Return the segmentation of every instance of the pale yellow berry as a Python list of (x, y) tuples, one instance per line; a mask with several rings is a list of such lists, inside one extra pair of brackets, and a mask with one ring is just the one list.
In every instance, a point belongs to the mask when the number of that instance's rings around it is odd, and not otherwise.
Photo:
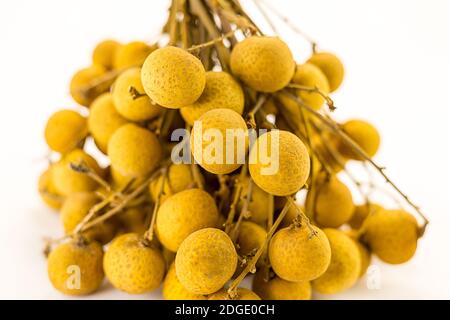
[(96, 94), (91, 95), (86, 94), (85, 89), (90, 85), (97, 79), (105, 74), (105, 68), (95, 65), (89, 67), (82, 69), (75, 73), (71, 80), (70, 85), (70, 93), (73, 99), (78, 103), (83, 106), (88, 107), (97, 96)]
[[(247, 221), (243, 221), (239, 227), (239, 231), (237, 239), (237, 244), (238, 252), (240, 256), (249, 256), (256, 253), (258, 249), (262, 247), (265, 241), (267, 234), (266, 230), (260, 226), (255, 223)], [(265, 256), (263, 255), (257, 262), (257, 266), (262, 266)]]
[(252, 286), (253, 291), (264, 300), (311, 300), (312, 291), (310, 281), (293, 282), (287, 281), (280, 278), (276, 276), (270, 277), (266, 282), (264, 269), (259, 270), (253, 279)]
[[(369, 123), (365, 121), (361, 120), (349, 120), (342, 125), (343, 130), (369, 157), (373, 157), (377, 152), (379, 148), (381, 141), (380, 135), (375, 127)], [(339, 140), (338, 148), (339, 152), (346, 157), (356, 160), (366, 160), (361, 156), (347, 143), (342, 139)]]
[(206, 296), (189, 292), (186, 288), (184, 288), (178, 279), (176, 273), (175, 267), (175, 263), (172, 263), (168, 271), (164, 281), (163, 286), (162, 292), (164, 300), (206, 300)]
[(261, 300), (261, 298), (254, 292), (253, 291), (246, 288), (237, 288), (236, 292), (236, 296), (231, 297), (227, 290), (228, 289), (223, 289), (209, 296), (208, 300)]
[(355, 206), (352, 216), (348, 223), (353, 229), (359, 229), (363, 224), (367, 217), (372, 213), (383, 209), (383, 207), (378, 204), (372, 203), (368, 204), (364, 204)]
[(38, 190), (41, 198), (46, 205), (53, 209), (60, 209), (65, 198), (58, 194), (53, 182), (52, 173), (52, 166), (50, 166), (40, 175), (38, 182)]
[[(319, 89), (323, 94), (328, 95), (330, 90), (327, 78), (319, 68), (313, 64), (309, 63), (305, 63), (297, 66), (292, 82), (295, 84), (314, 89), (315, 88)], [(318, 111), (321, 108), (325, 101), (324, 97), (318, 93), (310, 93), (303, 90), (298, 90), (297, 92), (298, 96), (302, 99), (305, 104)]]
[[(251, 198), (247, 208), (250, 216), (248, 219), (253, 222), (262, 225), (268, 220), (269, 214), (273, 214), (274, 203), (273, 196), (264, 191), (260, 188), (253, 182)], [(239, 183), (242, 183), (242, 190), (240, 199), (237, 207), (239, 213), (241, 211), (247, 196), (250, 178), (245, 178)]]
[(143, 42), (139, 41), (134, 41), (123, 45), (118, 49), (115, 55), (114, 60), (114, 68), (119, 69), (123, 69), (133, 67), (141, 67), (148, 55), (158, 48), (155, 46), (151, 46)]
[(125, 233), (136, 233), (142, 235), (146, 232), (148, 228), (147, 221), (150, 216), (151, 217), (152, 210), (152, 206), (133, 206), (126, 209), (117, 216), (118, 221)]
[(310, 63), (315, 65), (320, 68), (325, 75), (327, 77), (330, 89), (330, 93), (336, 91), (340, 86), (343, 81), (344, 77), (344, 67), (342, 63), (337, 56), (333, 54), (325, 52), (320, 52), (312, 55), (308, 61)]
[(117, 51), (121, 47), (120, 43), (114, 40), (104, 40), (97, 44), (93, 51), (92, 58), (93, 65), (97, 65), (105, 68), (106, 69), (112, 69)]

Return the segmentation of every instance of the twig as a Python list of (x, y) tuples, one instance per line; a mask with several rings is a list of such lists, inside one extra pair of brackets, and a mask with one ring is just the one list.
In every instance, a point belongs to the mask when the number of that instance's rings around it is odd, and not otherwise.
[(162, 176), (162, 181), (158, 195), (153, 209), (153, 213), (151, 221), (149, 228), (145, 233), (144, 235), (144, 239), (148, 241), (150, 245), (153, 241), (154, 235), (154, 231), (157, 213), (159, 209), (161, 201), (161, 199), (164, 189), (164, 187), (167, 177), (168, 170), (166, 166), (165, 168), (163, 168), (161, 172)]
[(239, 233), (240, 226), (244, 218), (247, 218), (248, 210), (249, 205), (252, 199), (253, 186), (253, 182), (252, 179), (249, 179), (247, 190), (247, 194), (246, 194), (244, 203), (242, 207), (237, 221), (235, 225), (233, 230), (231, 231), (230, 236), (231, 240), (235, 243), (238, 237)]
[(316, 93), (320, 95), (325, 101), (331, 111), (335, 111), (336, 109), (334, 102), (327, 94), (322, 91), (317, 87), (310, 87), (297, 84), (293, 83), (292, 83), (287, 86), (287, 88), (291, 88), (310, 93)]
[(256, 124), (255, 115), (261, 108), (263, 106), (267, 99), (267, 95), (261, 95), (258, 99), (257, 103), (256, 104), (250, 112), (248, 112), (247, 117), (247, 122), (252, 128), (256, 128)]
[(246, 178), (247, 174), (247, 167), (248, 166), (244, 165), (241, 170), (240, 174), (238, 178), (236, 178), (234, 185), (234, 191), (232, 203), (230, 205), (229, 210), (225, 224), (225, 233), (230, 234), (234, 219), (237, 205), (241, 195), (243, 187), (242, 185), (242, 181)]

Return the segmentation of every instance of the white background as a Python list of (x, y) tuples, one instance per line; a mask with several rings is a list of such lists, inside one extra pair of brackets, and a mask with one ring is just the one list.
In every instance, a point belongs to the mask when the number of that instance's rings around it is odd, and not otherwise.
[[(377, 156), (378, 162), (387, 166), (389, 175), (420, 205), (431, 220), (427, 234), (420, 242), (417, 254), (410, 263), (400, 266), (388, 266), (375, 261), (380, 268), (381, 290), (368, 290), (364, 278), (354, 289), (339, 295), (325, 298), (389, 299), (396, 298), (450, 298), (450, 233), (449, 176), (450, 100), (450, 2), (445, 0), (365, 0), (326, 0), (304, 1), (272, 0), (281, 10), (318, 41), (322, 48), (336, 52), (346, 64), (346, 77), (344, 85), (334, 96), (338, 110), (335, 116), (341, 121), (353, 116), (369, 119), (381, 130), (383, 138), (381, 150)], [(45, 260), (41, 253), (43, 236), (62, 234), (58, 216), (43, 205), (37, 194), (37, 178), (45, 163), (46, 148), (43, 138), (43, 129), (48, 116), (59, 108), (77, 108), (68, 93), (68, 83), (73, 72), (89, 64), (91, 50), (100, 39), (112, 37), (122, 41), (155, 39), (165, 19), (168, 0), (126, 1), (56, 1), (0, 1), (0, 102), (1, 108), (0, 133), (1, 145), (0, 170), (0, 298), (66, 298), (54, 290), (47, 280)], [(308, 44), (285, 28), (279, 28), (299, 62), (305, 60), (310, 53)], [(90, 298), (157, 298), (158, 294), (134, 297), (106, 287)], [(250, 0), (241, 0), (257, 21), (263, 23)], [(267, 25), (262, 24), (266, 31), (271, 32)]]

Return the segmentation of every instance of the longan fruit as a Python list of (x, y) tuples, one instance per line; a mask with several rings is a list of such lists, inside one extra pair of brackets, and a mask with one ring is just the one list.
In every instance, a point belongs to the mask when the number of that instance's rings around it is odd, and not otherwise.
[[(352, 216), (354, 210), (354, 206), (351, 192), (346, 185), (339, 180), (335, 175), (327, 177), (318, 177), (318, 181), (316, 183), (314, 210), (314, 218), (318, 225), (322, 227), (337, 228), (349, 221)], [(308, 193), (308, 197), (310, 197), (312, 193)], [(313, 199), (309, 199), (308, 200), (313, 201)]]
[(88, 107), (97, 96), (88, 96), (82, 93), (82, 89), (90, 84), (94, 80), (104, 75), (106, 70), (102, 67), (95, 65), (82, 69), (75, 73), (71, 80), (70, 85), (70, 93), (73, 99), (79, 104), (83, 106)]
[(210, 228), (206, 228), (194, 232), (185, 239), (180, 246), (175, 259), (176, 274), (181, 284), (189, 291), (193, 293), (207, 295), (218, 291), (231, 279), (237, 267), (238, 257), (233, 243), (227, 234), (219, 229)]
[(276, 37), (252, 36), (238, 43), (232, 50), (230, 60), (230, 64), (233, 74), (243, 81), (249, 87), (257, 91), (272, 93), (278, 91), (287, 86), (293, 77), (296, 65), (289, 47), (280, 39)]
[(131, 185), (128, 187), (132, 189), (138, 187), (139, 185), (143, 183), (146, 178), (146, 176), (135, 177), (125, 176), (123, 175), (117, 170), (113, 167), (111, 167), (110, 170), (110, 182), (112, 186), (113, 189), (117, 190), (122, 188), (126, 186), (127, 185)]
[(88, 127), (90, 132), (94, 139), (95, 143), (100, 150), (105, 154), (107, 153), (107, 148), (109, 140), (113, 133), (124, 124), (129, 122), (117, 112), (113, 102), (111, 93), (104, 93), (95, 99), (91, 105), (88, 120)]
[[(328, 81), (326, 77), (322, 71), (318, 67), (310, 63), (306, 63), (301, 65), (297, 65), (295, 73), (292, 80), (293, 83), (307, 87), (320, 89), (319, 90), (323, 93), (327, 95), (330, 91)], [(319, 110), (322, 106), (324, 104), (325, 100), (320, 94), (316, 93), (311, 93), (300, 90), (298, 90), (297, 95), (303, 100), (305, 104), (309, 106), (315, 110)]]
[[(303, 187), (307, 180), (310, 172), (310, 160), (307, 148), (299, 138), (290, 132), (281, 130), (273, 130), (260, 136), (252, 147), (249, 158), (249, 168), (250, 174), (254, 182), (263, 190), (273, 195), (280, 196), (285, 196), (293, 194), (297, 192)], [(269, 164), (264, 163), (265, 158), (269, 156), (270, 158)], [(269, 167), (274, 163), (279, 165), (276, 169)], [(264, 170), (269, 170), (268, 174), (264, 174)]]
[(206, 83), (204, 91), (198, 100), (192, 104), (180, 109), (181, 114), (186, 123), (192, 126), (196, 120), (200, 118), (204, 113), (210, 110), (220, 108), (231, 109), (242, 115), (244, 108), (244, 103), (245, 103), (243, 90), (238, 82), (229, 74), (225, 72), (216, 72), (210, 71), (206, 73)]
[(353, 286), (359, 278), (361, 265), (361, 258), (358, 248), (353, 240), (343, 232), (336, 229), (327, 228), (323, 230), (329, 241), (331, 249), (331, 262), (326, 272), (312, 282), (313, 289), (318, 292), (324, 294), (334, 294), (345, 290)]
[(151, 215), (152, 209), (148, 206), (133, 206), (126, 209), (116, 217), (118, 221), (126, 233), (136, 233), (142, 235), (147, 231), (147, 227), (146, 222), (148, 216)]
[(151, 46), (143, 42), (139, 41), (134, 41), (123, 45), (119, 47), (115, 54), (114, 61), (114, 68), (119, 69), (124, 69), (132, 67), (138, 67), (142, 66), (145, 60), (157, 47), (155, 46)]
[(105, 254), (104, 261), (104, 270), (107, 277), (114, 287), (125, 292), (132, 294), (139, 294), (151, 291), (159, 287), (163, 279), (165, 271), (165, 262), (160, 250), (154, 247), (146, 245), (140, 235), (133, 233), (129, 233), (117, 237), (111, 244)]
[(185, 50), (171, 46), (158, 49), (148, 56), (144, 63), (141, 73), (142, 83), (145, 91), (150, 98), (158, 104), (164, 107), (169, 108), (176, 109), (190, 105), (199, 99), (205, 87), (206, 81), (206, 73), (203, 65), (199, 59)]
[(122, 175), (128, 177), (139, 177), (144, 176), (152, 172), (159, 164), (162, 158), (162, 148), (158, 139), (154, 133), (146, 129), (140, 127), (134, 124), (129, 123), (122, 126), (114, 132), (109, 141), (108, 146), (108, 155), (110, 159), (112, 167)]
[(360, 255), (360, 259), (361, 263), (360, 268), (360, 272), (359, 277), (363, 277), (367, 271), (368, 267), (370, 266), (371, 258), (371, 253), (369, 249), (366, 244), (362, 243), (358, 238), (358, 233), (354, 230), (349, 230), (345, 233), (353, 240), (357, 247)]
[(228, 295), (227, 289), (222, 289), (219, 291), (209, 296), (208, 300), (261, 300), (261, 299), (256, 293), (249, 289), (245, 288), (237, 288), (237, 296), (232, 298)]
[(92, 61), (94, 65), (100, 66), (106, 69), (112, 69), (114, 64), (114, 60), (117, 52), (121, 46), (121, 44), (114, 40), (104, 40), (97, 44), (93, 51), (92, 57)]
[[(230, 109), (214, 109), (205, 113), (195, 122), (191, 132), (190, 141), (192, 155), (199, 165), (209, 172), (216, 174), (227, 174), (232, 172), (241, 166), (245, 161), (245, 154), (248, 147), (248, 131), (246, 123), (240, 114)], [(211, 141), (205, 136), (212, 134)], [(232, 134), (233, 138), (227, 136), (227, 132)], [(216, 146), (221, 148), (221, 150), (217, 150)], [(221, 135), (216, 137), (216, 133)], [(233, 159), (228, 159), (232, 155)]]
[(348, 223), (353, 229), (359, 229), (363, 224), (365, 220), (369, 215), (370, 214), (379, 210), (383, 210), (383, 207), (378, 204), (372, 203), (368, 204), (356, 205), (353, 212), (352, 216)]
[(53, 286), (59, 291), (65, 294), (72, 295), (84, 295), (89, 294), (97, 290), (100, 286), (104, 278), (103, 267), (103, 250), (101, 245), (96, 242), (86, 242), (78, 240), (72, 240), (56, 247), (50, 254), (48, 258), (48, 276)]
[[(251, 198), (247, 209), (250, 213), (250, 217), (248, 219), (251, 221), (261, 225), (265, 224), (268, 218), (269, 211), (273, 206), (273, 196), (264, 191), (255, 184), (253, 184)], [(243, 186), (240, 199), (238, 203), (237, 208), (238, 212), (240, 212), (246, 200), (245, 199), (248, 193), (249, 182), (250, 178), (246, 178), (241, 181)]]
[(162, 291), (163, 298), (166, 300), (207, 300), (206, 296), (189, 292), (180, 282), (177, 277), (175, 267), (175, 263), (172, 263), (168, 271), (164, 280)]
[(327, 78), (329, 85), (330, 93), (336, 91), (342, 83), (344, 78), (344, 67), (342, 63), (337, 56), (331, 53), (325, 52), (319, 52), (312, 55), (307, 62), (315, 65), (320, 68)]
[(52, 166), (50, 166), (40, 175), (38, 182), (38, 190), (41, 198), (46, 205), (53, 209), (60, 209), (64, 200), (62, 196), (58, 194), (53, 182), (52, 175)]
[(417, 221), (414, 216), (403, 210), (377, 210), (369, 215), (364, 225), (364, 232), (361, 239), (367, 244), (374, 254), (386, 263), (395, 264), (401, 264), (411, 259), (414, 255), (417, 247), (418, 233), (418, 226)]
[(162, 253), (166, 263), (167, 269), (174, 263), (175, 259), (176, 253), (171, 251), (168, 249), (164, 247), (162, 247)]
[[(257, 224), (249, 221), (242, 221), (239, 227), (239, 231), (237, 239), (237, 243), (238, 247), (237, 251), (240, 256), (246, 256), (252, 253), (256, 253), (257, 250), (264, 245), (267, 234), (266, 230)], [(257, 261), (257, 266), (261, 266), (263, 262), (264, 258), (263, 256)]]
[(165, 247), (172, 251), (176, 252), (185, 238), (195, 231), (205, 228), (212, 227), (217, 227), (219, 218), (219, 213), (215, 201), (207, 192), (200, 189), (188, 189), (175, 194), (167, 198), (161, 205), (157, 213), (156, 222), (156, 227), (158, 238)]
[(311, 300), (312, 291), (310, 282), (308, 281), (292, 282), (284, 280), (276, 276), (272, 278), (265, 282), (265, 277), (264, 270), (258, 271), (253, 279), (252, 286), (253, 291), (264, 300)]
[(329, 242), (324, 232), (315, 226), (311, 226), (316, 234), (312, 235), (310, 229), (306, 226), (302, 225), (301, 227), (285, 228), (276, 232), (269, 244), (269, 258), (273, 269), (277, 276), (287, 281), (295, 282), (308, 281), (315, 279), (322, 275), (328, 268), (331, 258), (331, 251)]
[[(349, 120), (342, 125), (342, 129), (353, 141), (357, 143), (362, 150), (370, 157), (373, 157), (377, 152), (379, 148), (381, 139), (379, 134), (377, 130), (374, 126), (367, 122), (362, 120)], [(356, 160), (365, 160), (344, 141), (340, 138), (338, 146), (338, 149), (341, 154), (348, 158)]]
[(125, 71), (117, 78), (112, 88), (112, 95), (114, 103), (118, 113), (122, 115), (125, 118), (132, 121), (140, 121), (149, 120), (160, 115), (162, 108), (152, 102), (146, 95), (134, 99), (129, 90), (133, 86), (138, 92), (143, 93), (144, 89), (141, 82), (141, 69), (136, 67), (137, 68), (132, 68)]
[(48, 120), (45, 129), (45, 139), (50, 149), (60, 153), (66, 153), (76, 148), (80, 145), (86, 137), (88, 133), (87, 121), (86, 118), (79, 114), (78, 112), (70, 110), (61, 110), (54, 113)]
[(77, 172), (71, 168), (71, 164), (78, 165), (82, 164), (97, 173), (98, 175), (102, 176), (103, 172), (95, 159), (81, 149), (76, 149), (65, 155), (59, 162), (58, 162), (53, 165), (52, 174), (52, 179), (55, 188), (58, 193), (65, 196), (78, 192), (89, 191), (93, 191), (98, 187), (98, 183), (94, 179), (83, 173)]

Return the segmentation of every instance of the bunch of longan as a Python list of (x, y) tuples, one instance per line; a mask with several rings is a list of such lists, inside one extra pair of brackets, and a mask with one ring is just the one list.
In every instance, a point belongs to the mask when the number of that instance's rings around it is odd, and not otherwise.
[[(154, 44), (136, 41), (125, 44), (112, 40), (101, 41), (92, 52), (92, 65), (77, 72), (70, 83), (70, 92), (75, 102), (83, 107), (58, 111), (51, 115), (45, 128), (45, 139), (54, 156), (39, 180), (39, 191), (44, 203), (60, 212), (65, 236), (48, 241), (45, 252), (48, 256), (48, 275), (53, 287), (67, 295), (82, 295), (93, 293), (102, 285), (104, 275), (115, 288), (131, 294), (146, 293), (161, 287), (165, 299), (310, 300), (314, 291), (324, 294), (334, 294), (350, 288), (364, 275), (374, 255), (386, 263), (399, 264), (411, 260), (428, 221), (417, 207), (399, 190), (372, 159), (380, 147), (380, 136), (376, 128), (366, 121), (354, 119), (341, 123), (334, 121), (331, 113), (335, 107), (330, 95), (340, 87), (344, 77), (344, 66), (336, 55), (318, 50), (314, 43), (312, 55), (306, 62), (298, 63), (288, 45), (278, 37), (267, 36), (254, 24), (236, 1), (173, 0), (161, 42)], [(413, 215), (401, 207), (390, 208), (371, 202), (369, 194), (362, 203), (357, 203), (342, 176), (348, 174), (347, 163), (373, 166), (420, 216), (424, 222), (421, 226)], [(174, 161), (181, 145), (171, 140), (171, 132), (187, 128), (183, 143), (190, 152), (182, 155), (185, 162)], [(203, 134), (210, 129), (224, 137), (230, 132), (245, 133), (242, 145)], [(100, 152), (110, 161), (106, 167), (100, 165), (93, 155)], [(276, 169), (272, 171), (264, 156), (276, 154)], [(254, 274), (251, 290), (240, 285), (243, 279)], [(252, 139), (248, 129), (255, 129), (256, 136)], [(95, 145), (99, 152), (90, 152)]]

